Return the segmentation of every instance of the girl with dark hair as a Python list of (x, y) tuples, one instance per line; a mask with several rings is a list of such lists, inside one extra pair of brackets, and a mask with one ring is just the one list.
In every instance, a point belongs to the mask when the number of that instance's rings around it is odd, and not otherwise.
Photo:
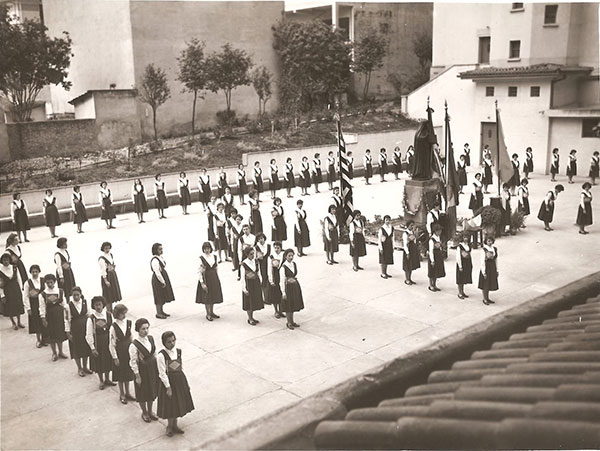
[(207, 171), (204, 167), (201, 171), (201, 175), (198, 178), (199, 195), (199, 199), (203, 206), (203, 210), (206, 211), (209, 202), (212, 194), (211, 189), (210, 177), (207, 173)]
[(239, 271), (239, 267), (241, 262), (241, 255), (239, 251), (239, 238), (243, 232), (243, 228), (244, 224), (242, 223), (243, 217), (239, 214), (234, 214), (234, 220), (231, 224), (230, 231), (230, 235), (229, 242), (230, 242), (233, 267), (232, 271)]
[(336, 179), (335, 160), (334, 154), (331, 150), (328, 154), (327, 163), (328, 171), (327, 176), (327, 180), (329, 188), (329, 190), (333, 190), (333, 183), (334, 183)]
[(349, 227), (350, 249), (350, 255), (352, 256), (353, 264), (353, 270), (356, 271), (364, 269), (359, 266), (359, 258), (367, 254), (364, 233), (364, 228), (365, 224), (364, 219), (361, 214), (360, 210), (355, 210), (353, 214), (353, 219)]
[(62, 237), (57, 240), (57, 246), (58, 250), (54, 256), (54, 260), (56, 267), (56, 274), (58, 281), (58, 286), (63, 289), (67, 301), (69, 300), (71, 291), (76, 285), (71, 263), (70, 256), (67, 250), (68, 245), (67, 242), (67, 238)]
[(508, 183), (510, 190), (511, 195), (515, 195), (516, 188), (519, 186), (521, 178), (520, 179), (520, 174), (519, 170), (520, 166), (520, 162), (518, 160), (518, 154), (514, 153), (512, 157), (511, 163), (513, 168), (513, 174), (511, 178)]
[(387, 168), (388, 166), (386, 149), (381, 147), (379, 155), (379, 168), (380, 180), (381, 182), (385, 182), (385, 176), (387, 172)]
[(216, 222), (215, 217), (217, 213), (217, 200), (215, 195), (210, 195), (210, 201), (207, 206), (207, 232), (208, 240), (212, 242), (214, 248), (216, 248), (217, 234), (215, 222)]
[(381, 269), (381, 273), (380, 277), (385, 279), (393, 277), (387, 273), (387, 267), (394, 264), (393, 255), (393, 243), (394, 229), (391, 223), (391, 218), (388, 214), (383, 217), (384, 223), (380, 229), (378, 235), (378, 239), (379, 261)]
[(118, 382), (120, 395), (120, 403), (127, 404), (128, 400), (135, 401), (135, 399), (130, 393), (130, 383), (134, 378), (134, 374), (130, 366), (129, 351), (132, 340), (132, 320), (126, 320), (127, 308), (124, 304), (119, 303), (113, 308), (114, 318), (109, 334), (109, 350), (113, 360), (112, 373), (113, 381)]
[(52, 239), (56, 237), (55, 231), (57, 226), (61, 225), (61, 221), (60, 219), (59, 212), (56, 205), (56, 198), (53, 194), (52, 190), (49, 189), (45, 191), (45, 196), (42, 205), (44, 210), (44, 214), (46, 222), (46, 226), (50, 229)]
[(254, 163), (253, 174), (253, 180), (254, 190), (256, 193), (256, 199), (258, 200), (263, 189), (262, 168), (260, 168), (260, 163), (261, 162), (257, 161)]
[(255, 252), (256, 250), (255, 257), (260, 271), (261, 285), (263, 292), (263, 300), (267, 301), (266, 300), (267, 294), (268, 294), (269, 282), (268, 274), (269, 270), (268, 266), (269, 260), (269, 256), (271, 253), (271, 245), (266, 243), (266, 235), (263, 233), (258, 233), (256, 237)]
[(475, 173), (475, 180), (473, 183), (473, 192), (470, 199), (469, 206), (469, 210), (470, 208), (474, 214), (478, 210), (483, 207), (483, 194), (482, 189), (483, 185), (481, 181), (482, 177), (481, 173)]
[(413, 145), (409, 145), (406, 152), (405, 157), (407, 165), (407, 171), (411, 177), (414, 171), (413, 164), (414, 166), (414, 147)]
[(260, 211), (260, 206), (259, 195), (258, 191), (254, 190), (249, 193), (249, 200), (248, 202), (250, 206), (249, 221), (250, 230), (253, 234), (257, 234), (263, 232), (263, 228), (262, 217)]
[(273, 204), (274, 203), (272, 210), (273, 214), (272, 241), (279, 241), (283, 242), (287, 240), (287, 225), (285, 221), (284, 212), (281, 199), (279, 197), (275, 197)]
[(529, 174), (533, 172), (534, 166), (533, 159), (533, 155), (532, 148), (527, 146), (526, 151), (526, 158), (525, 162), (523, 166), (523, 171), (526, 179), (530, 178), (529, 177)]
[(72, 195), (71, 199), (71, 203), (73, 215), (73, 223), (77, 225), (77, 233), (83, 233), (82, 226), (83, 223), (88, 221), (86, 207), (84, 202), (82, 193), (80, 191), (80, 186), (74, 186)]
[(6, 251), (11, 257), (11, 263), (17, 267), (22, 283), (27, 279), (27, 273), (25, 265), (22, 260), (22, 253), (21, 249), (19, 245), (19, 239), (18, 234), (12, 233), (7, 237), (6, 244)]
[(308, 190), (310, 186), (311, 182), (310, 167), (308, 157), (304, 156), (303, 155), (302, 160), (300, 174), (301, 183), (302, 195), (309, 195)]
[(247, 324), (254, 326), (260, 322), (252, 317), (255, 311), (264, 309), (263, 295), (261, 285), (260, 272), (257, 260), (255, 258), (255, 249), (252, 247), (246, 247), (243, 252), (243, 260), (241, 266), (243, 270), (244, 283), (243, 294), (243, 310), (246, 311), (248, 317)]
[(596, 185), (596, 180), (600, 175), (600, 152), (596, 151), (594, 151), (592, 158), (591, 156), (589, 175), (591, 182), (592, 185)]
[(134, 184), (132, 190), (132, 202), (134, 206), (134, 211), (136, 212), (138, 219), (138, 223), (144, 223), (143, 217), (144, 213), (148, 212), (147, 201), (144, 186), (139, 178), (134, 181)]
[(242, 233), (239, 238), (238, 243), (238, 252), (240, 263), (238, 267), (238, 280), (242, 279), (241, 278), (241, 264), (243, 260), (244, 256), (244, 250), (249, 247), (255, 248), (254, 247), (256, 244), (256, 236), (250, 232), (250, 228), (248, 224), (243, 224), (242, 229)]
[(465, 162), (466, 166), (471, 166), (470, 151), (469, 143), (465, 143), (464, 146), (463, 150), (463, 154), (465, 157)]
[(464, 290), (464, 284), (472, 284), (472, 270), (473, 268), (471, 254), (470, 235), (468, 232), (462, 234), (462, 240), (458, 245), (456, 249), (456, 281), (458, 288), (458, 299), (464, 299), (469, 297)]
[(503, 235), (507, 233), (506, 229), (508, 226), (508, 231), (510, 231), (511, 225), (511, 217), (512, 213), (511, 204), (511, 198), (512, 196), (510, 192), (511, 186), (509, 183), (503, 183), (502, 190), (500, 194), (501, 205), (501, 209), (502, 221), (501, 219), (502, 233)]
[(432, 227), (432, 234), (429, 240), (429, 255), (428, 264), (429, 290), (434, 292), (441, 291), (437, 286), (437, 279), (445, 277), (444, 258), (442, 249), (441, 236), (442, 228), (438, 223)]
[(161, 338), (164, 348), (158, 354), (156, 359), (157, 363), (158, 374), (160, 381), (158, 392), (158, 400), (157, 413), (160, 418), (167, 419), (166, 435), (170, 437), (176, 433), (184, 434), (177, 424), (177, 419), (194, 410), (194, 406), (188, 382), (182, 368), (182, 353), (181, 349), (175, 348), (176, 340), (175, 334), (171, 331), (167, 331), (162, 334)]
[[(517, 192), (518, 198), (518, 211), (522, 212), (527, 217), (530, 213), (529, 197), (528, 180), (527, 178), (523, 178)], [(524, 224), (523, 227), (527, 227)]]
[(202, 248), (203, 253), (200, 257), (200, 263), (198, 272), (199, 278), (196, 294), (196, 303), (204, 304), (206, 311), (206, 319), (211, 322), (215, 319), (221, 318), (214, 313), (214, 304), (219, 304), (223, 302), (223, 297), (221, 283), (218, 274), (217, 268), (218, 264), (216, 255), (213, 254), (213, 249), (211, 243), (207, 241), (203, 243)]
[(488, 186), (493, 183), (493, 176), (492, 171), (493, 163), (491, 158), (491, 154), (488, 152), (484, 153), (483, 162), (483, 177), (482, 182), (485, 194), (488, 194)]
[(400, 148), (396, 146), (394, 149), (392, 160), (393, 166), (393, 170), (395, 177), (396, 180), (399, 180), (399, 174), (403, 173), (402, 172), (402, 157)]
[(191, 198), (189, 184), (189, 180), (187, 177), (185, 172), (181, 172), (179, 176), (178, 187), (180, 202), (184, 215), (188, 215), (187, 209), (191, 204)]
[(217, 189), (218, 191), (217, 196), (218, 198), (222, 198), (225, 193), (226, 186), (227, 188), (228, 186), (227, 179), (227, 175), (225, 171), (223, 166), (220, 166), (219, 171), (217, 182)]
[(10, 318), (14, 330), (25, 327), (20, 320), (20, 316), (25, 313), (23, 301), (22, 282), (18, 269), (11, 261), (11, 255), (5, 251), (0, 257), (0, 301), (3, 305), (3, 315)]
[(46, 345), (44, 342), (45, 334), (45, 329), (40, 318), (39, 299), (39, 295), (42, 289), (43, 280), (41, 280), (39, 276), (41, 271), (39, 265), (32, 265), (29, 270), (31, 277), (27, 279), (23, 287), (23, 294), (24, 308), (28, 315), (28, 326), (29, 334), (36, 334), (36, 347), (39, 348)]
[(86, 340), (89, 346), (91, 352), (90, 365), (91, 370), (97, 374), (100, 383), (98, 388), (103, 391), (106, 386), (112, 386), (117, 385), (110, 380), (109, 374), (112, 368), (112, 360), (109, 348), (109, 333), (112, 323), (112, 316), (105, 308), (106, 302), (102, 296), (94, 296), (91, 300), (92, 311), (87, 320), (86, 331)]
[(266, 259), (268, 263), (267, 266), (267, 272), (266, 283), (267, 287), (265, 291), (264, 303), (273, 305), (274, 309), (274, 316), (278, 319), (284, 316), (281, 311), (281, 307), (282, 293), (280, 285), (280, 267), (284, 260), (284, 255), (282, 249), (282, 243), (278, 241), (273, 243), (273, 249), (270, 255)]
[(275, 159), (270, 159), (270, 181), (269, 186), (271, 193), (271, 197), (273, 200), (276, 196), (276, 192), (280, 186), (280, 182), (278, 174), (278, 167)]
[(328, 209), (328, 213), (323, 220), (323, 227), (324, 249), (326, 253), (327, 263), (329, 265), (337, 264), (338, 262), (334, 260), (334, 254), (339, 251), (339, 238), (337, 225), (336, 208), (334, 205), (330, 205)]
[(559, 172), (559, 159), (560, 161), (559, 153), (559, 149), (555, 147), (552, 151), (552, 157), (550, 169), (551, 176), (551, 180), (552, 182), (556, 181), (555, 178), (556, 176)]
[(239, 164), (237, 172), (238, 192), (239, 197), (240, 205), (245, 205), (244, 196), (248, 191), (246, 177), (246, 173), (244, 169), (244, 164)]
[(370, 149), (366, 149), (364, 159), (363, 157), (363, 162), (364, 174), (365, 182), (368, 186), (370, 184), (369, 179), (373, 176), (372, 159), (371, 153)]
[(592, 186), (589, 182), (585, 182), (582, 187), (582, 190), (577, 214), (576, 223), (579, 227), (579, 233), (584, 235), (590, 232), (585, 231), (585, 227), (593, 223), (592, 212), (592, 201), (591, 186)]
[(482, 290), (483, 296), (483, 303), (486, 305), (496, 303), (489, 298), (489, 291), (497, 291), (499, 287), (498, 284), (497, 257), (498, 255), (496, 246), (493, 246), (495, 239), (491, 234), (485, 237), (482, 249), (481, 263), (480, 270), (478, 288)]
[(71, 301), (67, 302), (65, 325), (65, 331), (69, 342), (68, 342), (71, 359), (75, 360), (79, 376), (83, 378), (86, 374), (92, 374), (92, 371), (88, 369), (88, 358), (90, 355), (90, 348), (86, 340), (86, 326), (88, 315), (88, 307), (85, 298), (83, 297), (81, 288), (74, 286), (71, 291)]
[(121, 301), (122, 297), (119, 282), (115, 268), (116, 266), (114, 258), (111, 252), (110, 253), (112, 246), (110, 242), (103, 242), (100, 249), (102, 253), (98, 259), (100, 269), (101, 279), (102, 296), (104, 299), (108, 313), (112, 311), (112, 304)]
[(307, 218), (307, 212), (303, 208), (303, 201), (298, 199), (297, 203), (297, 207), (295, 211), (296, 215), (296, 222), (294, 228), (294, 244), (298, 251), (298, 257), (305, 256), (303, 249), (310, 246), (310, 236), (309, 231), (306, 220)]
[(322, 175), (320, 155), (319, 153), (315, 153), (312, 163), (313, 163), (312, 180), (314, 185), (315, 193), (319, 193), (319, 185), (322, 181)]
[(292, 163), (292, 159), (288, 157), (286, 160), (284, 176), (285, 184), (286, 185), (287, 197), (289, 198), (293, 197), (291, 194), (291, 190), (295, 187), (295, 183), (294, 168)]
[(225, 187), (225, 192), (221, 198), (221, 202), (223, 203), (226, 217), (229, 218), (231, 214), (232, 210), (234, 210), (235, 209), (233, 205), (234, 201), (234, 197), (231, 192), (231, 188), (228, 186)]
[(141, 418), (146, 422), (157, 421), (158, 417), (153, 414), (152, 409), (153, 402), (157, 398), (159, 381), (156, 354), (156, 347), (154, 339), (149, 333), (150, 322), (144, 318), (139, 318), (135, 323), (135, 329), (137, 336), (132, 342), (129, 348), (129, 364), (135, 376), (135, 397), (140, 406), (142, 413)]
[(297, 279), (298, 272), (296, 263), (293, 261), (294, 253), (293, 249), (288, 249), (283, 253), (284, 261), (281, 266), (281, 271), (282, 301), (281, 308), (286, 314), (287, 328), (291, 330), (301, 326), (294, 321), (294, 313), (304, 309), (302, 291)]
[(170, 315), (164, 312), (164, 304), (174, 301), (175, 297), (173, 291), (169, 276), (165, 268), (166, 266), (166, 262), (162, 256), (163, 252), (163, 246), (159, 242), (152, 245), (152, 254), (151, 263), (152, 277), (151, 281), (154, 300), (156, 311), (156, 318), (161, 319), (165, 319)]
[(568, 177), (568, 183), (570, 184), (574, 183), (573, 181), (573, 177), (577, 175), (577, 165), (576, 150), (572, 149), (569, 154), (569, 159), (568, 161), (566, 174)]
[(228, 261), (232, 260), (227, 256), (227, 251), (229, 247), (226, 232), (226, 227), (227, 217), (225, 213), (225, 205), (220, 201), (217, 205), (217, 210), (214, 218), (216, 230), (215, 237), (216, 235), (216, 248), (218, 252), (219, 263), (223, 262), (223, 252), (225, 255), (225, 259)]
[(100, 184), (99, 198), (99, 202), (101, 206), (101, 219), (106, 221), (107, 229), (114, 229), (112, 223), (116, 216), (112, 204), (112, 195), (111, 190), (107, 186), (107, 182), (103, 180)]
[(30, 230), (30, 227), (27, 207), (25, 203), (21, 198), (21, 194), (17, 192), (13, 194), (13, 200), (11, 203), (11, 217), (13, 224), (14, 229), (20, 237), (22, 233), (24, 243), (25, 242), (30, 242), (27, 238), (27, 231)]
[(160, 219), (166, 218), (164, 214), (164, 210), (168, 208), (168, 204), (166, 191), (165, 182), (161, 180), (161, 174), (157, 174), (155, 177), (154, 187), (155, 201), (155, 206), (158, 210), (159, 218)]
[(459, 160), (457, 163), (457, 171), (459, 187), (460, 187), (459, 194), (463, 194), (463, 187), (467, 185), (467, 179), (466, 166), (465, 157), (464, 155), (460, 155)]
[(550, 231), (554, 230), (549, 226), (553, 220), (554, 210), (555, 206), (555, 202), (559, 194), (564, 191), (564, 186), (561, 184), (557, 184), (554, 190), (548, 192), (541, 205), (538, 214), (538, 219), (544, 222), (545, 230)]
[(354, 169), (353, 165), (354, 161), (354, 158), (351, 151), (348, 151), (347, 154), (348, 174), (351, 181), (353, 178), (353, 171)]
[(406, 229), (403, 233), (403, 268), (405, 275), (405, 285), (413, 285), (416, 283), (412, 279), (412, 272), (420, 267), (420, 256), (415, 231), (415, 226), (414, 221), (410, 220), (406, 222)]
[(47, 334), (46, 338), (52, 349), (52, 361), (56, 361), (59, 357), (65, 359), (69, 358), (63, 353), (63, 343), (66, 339), (64, 317), (65, 303), (62, 289), (56, 287), (56, 277), (52, 274), (47, 274), (44, 278), (44, 282), (45, 286), (39, 296), (39, 303), (40, 317)]

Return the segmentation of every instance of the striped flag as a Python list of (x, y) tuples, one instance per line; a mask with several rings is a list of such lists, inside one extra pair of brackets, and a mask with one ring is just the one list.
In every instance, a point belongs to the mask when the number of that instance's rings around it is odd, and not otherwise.
[(340, 189), (342, 200), (342, 205), (344, 213), (343, 217), (345, 225), (348, 225), (352, 219), (352, 215), (354, 211), (353, 202), (352, 187), (350, 181), (350, 169), (346, 151), (346, 147), (341, 128), (340, 116), (336, 114), (338, 137), (338, 155), (340, 167), (340, 183), (341, 187)]

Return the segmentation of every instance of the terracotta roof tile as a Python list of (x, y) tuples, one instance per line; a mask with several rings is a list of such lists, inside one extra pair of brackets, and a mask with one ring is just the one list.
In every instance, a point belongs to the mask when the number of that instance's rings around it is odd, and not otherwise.
[(463, 72), (459, 74), (460, 78), (466, 79), (489, 78), (508, 77), (558, 75), (565, 72), (590, 72), (594, 69), (592, 67), (576, 66), (570, 66), (548, 63), (525, 66), (497, 67), (482, 67), (472, 70)]

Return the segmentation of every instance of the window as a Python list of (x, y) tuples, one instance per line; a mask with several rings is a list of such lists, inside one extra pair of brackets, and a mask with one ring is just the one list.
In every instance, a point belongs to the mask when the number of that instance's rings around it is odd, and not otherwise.
[(519, 11), (524, 9), (524, 4), (522, 3), (512, 3), (512, 8), (510, 8), (514, 11)]
[(479, 57), (478, 62), (481, 64), (489, 64), (490, 58), (490, 51), (491, 39), (488, 35), (487, 37), (479, 37)]
[(509, 50), (509, 59), (516, 59), (520, 58), (520, 46), (521, 42), (520, 40), (516, 40), (514, 41), (510, 41)]
[(600, 137), (600, 118), (586, 118), (582, 120), (582, 137), (596, 137), (594, 138)]
[(530, 89), (530, 97), (540, 97), (540, 87), (538, 86), (531, 86)]
[(518, 88), (514, 86), (509, 86), (508, 89), (508, 96), (511, 97), (517, 97)]
[(485, 92), (486, 97), (493, 97), (494, 95), (494, 91), (495, 91), (493, 86), (487, 86)]
[(545, 5), (544, 22), (545, 25), (549, 25), (556, 24), (558, 5)]

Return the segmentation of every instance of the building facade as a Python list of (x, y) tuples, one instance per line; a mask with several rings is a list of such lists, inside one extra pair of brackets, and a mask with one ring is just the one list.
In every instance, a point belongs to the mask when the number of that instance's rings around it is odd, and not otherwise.
[(413, 118), (424, 118), (428, 96), (434, 111), (434, 123), (443, 124), (444, 100), (448, 101), (454, 145), (458, 150), (468, 141), (472, 149), (479, 149), (474, 162), (480, 161), (482, 147), (487, 144), (496, 149), (495, 120), (495, 101), (500, 109), (506, 142), (510, 153), (518, 153), (523, 161), (526, 147), (533, 147), (535, 171), (545, 173), (549, 170), (551, 149), (559, 147), (564, 160), (571, 149), (579, 150), (580, 174), (587, 171), (592, 152), (600, 149), (600, 139), (594, 135), (593, 128), (600, 120), (598, 3), (546, 3), (457, 4), (435, 3), (433, 17), (433, 57), (430, 81), (408, 95), (402, 108)]

